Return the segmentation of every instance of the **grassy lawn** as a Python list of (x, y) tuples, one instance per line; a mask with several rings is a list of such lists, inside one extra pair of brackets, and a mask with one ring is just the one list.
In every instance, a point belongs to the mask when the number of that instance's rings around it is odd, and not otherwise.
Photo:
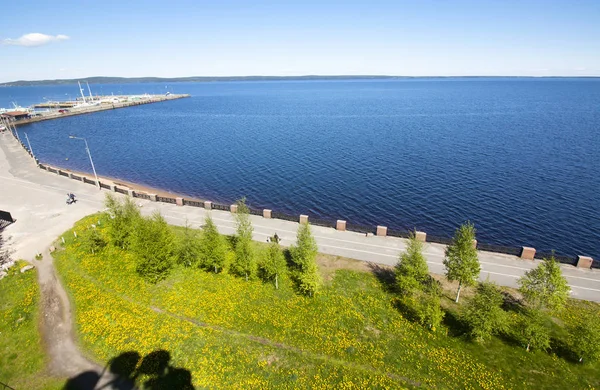
[(60, 389), (62, 385), (59, 379), (51, 378), (44, 374), (45, 357), (38, 328), (39, 289), (36, 279), (36, 269), (22, 273), (18, 272), (26, 263), (20, 262), (9, 270), (9, 275), (0, 281), (0, 381), (16, 389)]
[[(576, 364), (554, 354), (535, 351), (527, 353), (523, 347), (496, 338), (484, 345), (476, 344), (455, 335), (451, 320), (446, 329), (433, 333), (406, 319), (396, 307), (397, 298), (373, 272), (361, 271), (365, 264), (355, 265), (352, 261), (325, 256), (318, 258), (327, 280), (323, 290), (312, 299), (297, 295), (284, 277), (280, 290), (259, 281), (247, 281), (224, 273), (216, 275), (196, 269), (176, 268), (167, 279), (155, 285), (148, 284), (136, 274), (133, 259), (129, 253), (109, 246), (98, 255), (84, 253), (71, 232), (65, 248), (55, 254), (57, 268), (76, 308), (77, 326), (81, 346), (103, 363), (126, 351), (137, 351), (141, 356), (160, 349), (170, 352), (171, 365), (189, 370), (196, 388), (410, 388), (414, 387), (461, 388), (600, 388), (600, 366), (596, 364)], [(98, 220), (98, 215), (81, 220), (75, 228), (79, 233)], [(451, 313), (461, 310), (448, 299), (444, 304)], [(577, 315), (577, 303), (571, 303), (566, 315)], [(337, 262), (354, 269), (334, 269)]]

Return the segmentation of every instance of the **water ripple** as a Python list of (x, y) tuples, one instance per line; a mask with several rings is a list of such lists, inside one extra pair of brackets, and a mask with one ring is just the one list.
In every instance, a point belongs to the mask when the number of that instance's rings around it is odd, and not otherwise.
[[(295, 214), (308, 213), (319, 218), (344, 219), (354, 224), (385, 225), (394, 229), (419, 228), (432, 235), (450, 236), (457, 225), (468, 219), (476, 224), (481, 242), (515, 246), (526, 245), (570, 255), (586, 254), (600, 259), (600, 218), (597, 210), (600, 203), (600, 161), (596, 157), (600, 141), (600, 81), (594, 79), (500, 80), (430, 80), (408, 81), (229, 83), (179, 84), (179, 91), (191, 93), (194, 98), (43, 122), (24, 127), (40, 160), (80, 170), (89, 170), (85, 150), (66, 136), (72, 133), (87, 137), (99, 173), (225, 203), (246, 195), (251, 205)], [(65, 87), (45, 87), (43, 94), (35, 89), (1, 89), (0, 102), (5, 94), (46, 96)], [(118, 90), (133, 93), (165, 87), (152, 84), (121, 86), (102, 85), (102, 91)]]

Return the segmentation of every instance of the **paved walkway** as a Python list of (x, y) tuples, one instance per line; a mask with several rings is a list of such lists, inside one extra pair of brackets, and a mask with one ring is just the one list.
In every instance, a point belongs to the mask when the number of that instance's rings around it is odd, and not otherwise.
[[(2, 185), (0, 196), (0, 209), (10, 211), (18, 221), (5, 229), (12, 236), (16, 257), (32, 260), (36, 252), (44, 250), (63, 232), (84, 216), (103, 209), (105, 190), (99, 191), (96, 187), (40, 170), (9, 133), (0, 134), (0, 178)], [(363, 234), (337, 231), (331, 228), (313, 226), (313, 232), (321, 252), (380, 264), (393, 265), (397, 262), (398, 254), (405, 249), (406, 240), (392, 237), (367, 237)], [(516, 280), (527, 271), (535, 267), (540, 261), (525, 261), (513, 256), (479, 251), (479, 257), (482, 267), (481, 280), (489, 279), (501, 285), (516, 287)], [(567, 265), (562, 265), (563, 272), (570, 284), (573, 297), (600, 302), (600, 269), (586, 270)], [(202, 224), (208, 210), (187, 206), (180, 207), (170, 204), (135, 199), (147, 216), (158, 209), (170, 224), (184, 225), (186, 221), (196, 227)], [(298, 223), (251, 216), (254, 228), (254, 239), (264, 241), (276, 232), (282, 240), (283, 246), (294, 243)], [(424, 250), (431, 272), (443, 275), (444, 244), (425, 243)], [(221, 233), (230, 234), (234, 232), (234, 221), (230, 212), (211, 210), (212, 216)], [(75, 192), (79, 201), (74, 205), (65, 205), (66, 192)]]

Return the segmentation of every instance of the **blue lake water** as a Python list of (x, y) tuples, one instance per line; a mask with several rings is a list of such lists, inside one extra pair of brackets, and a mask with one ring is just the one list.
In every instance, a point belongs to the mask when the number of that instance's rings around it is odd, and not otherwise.
[[(367, 81), (230, 82), (169, 84), (92, 85), (93, 93), (191, 93), (192, 98), (48, 121), (19, 128), (27, 132), (39, 160), (72, 169), (91, 171), (83, 143), (67, 138), (71, 133), (88, 139), (98, 173), (227, 204), (245, 195), (253, 207), (331, 219), (344, 219), (351, 223), (400, 229), (415, 228), (437, 236), (451, 236), (455, 228), (466, 219), (475, 223), (480, 242), (512, 246), (532, 246), (543, 252), (555, 249), (559, 254), (600, 256), (600, 79), (456, 79)], [(77, 86), (0, 88), (0, 106), (8, 106), (11, 101), (24, 105), (48, 99), (63, 99), (77, 94)]]

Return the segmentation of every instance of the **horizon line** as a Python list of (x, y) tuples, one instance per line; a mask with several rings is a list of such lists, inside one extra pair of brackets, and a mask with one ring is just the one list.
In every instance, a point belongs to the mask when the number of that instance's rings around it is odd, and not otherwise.
[(291, 79), (314, 78), (324, 79), (331, 78), (351, 78), (355, 79), (366, 78), (403, 78), (407, 79), (426, 78), (600, 78), (600, 75), (421, 75), (417, 76), (401, 75), (369, 74), (351, 74), (329, 75), (308, 74), (304, 75), (289, 75), (285, 76), (281, 75), (265, 75), (225, 76), (176, 76), (172, 77), (152, 76), (90, 76), (75, 78), (35, 79), (23, 79), (10, 81), (0, 82), (0, 85), (19, 83), (64, 82), (92, 79), (123, 79), (127, 80), (144, 79), (176, 80), (191, 79), (221, 80), (225, 81), (233, 79), (270, 79), (274, 78), (281, 79)]

